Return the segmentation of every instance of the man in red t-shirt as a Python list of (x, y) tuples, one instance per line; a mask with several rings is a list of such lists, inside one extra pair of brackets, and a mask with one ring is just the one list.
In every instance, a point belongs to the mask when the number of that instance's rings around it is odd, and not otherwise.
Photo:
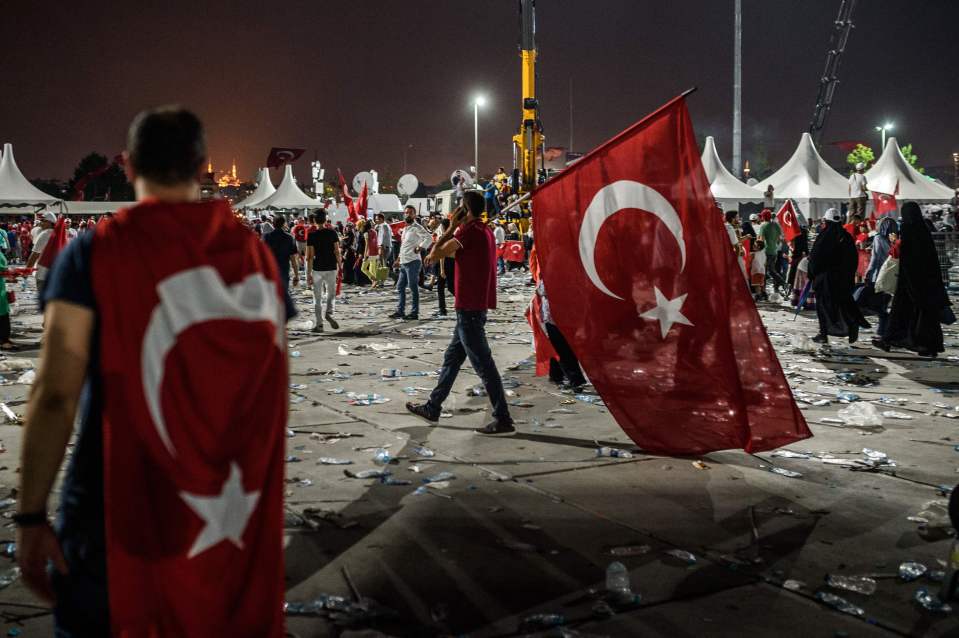
[(485, 331), (488, 310), (496, 308), (496, 251), (493, 233), (481, 219), (485, 206), (484, 196), (479, 191), (467, 191), (463, 198), (463, 205), (453, 213), (449, 229), (437, 240), (427, 259), (427, 265), (448, 257), (455, 257), (455, 305), (457, 321), (451, 342), (446, 350), (437, 385), (425, 404), (405, 404), (409, 411), (431, 422), (438, 421), (443, 403), (449, 394), (462, 364), (467, 358), (482, 381), (493, 408), (493, 420), (482, 428), (475, 430), (477, 434), (492, 436), (508, 436), (515, 433), (500, 375), (493, 360)]

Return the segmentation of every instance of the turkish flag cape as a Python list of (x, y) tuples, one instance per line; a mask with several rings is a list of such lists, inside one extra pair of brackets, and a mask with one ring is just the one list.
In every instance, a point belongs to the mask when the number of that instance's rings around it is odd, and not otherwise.
[(283, 636), (284, 565), (282, 544), (284, 448), (288, 401), (285, 299), (272, 255), (261, 241), (235, 219), (226, 201), (176, 204), (142, 203), (95, 228), (92, 272), (100, 326), (100, 356), (104, 385), (104, 494), (110, 614), (114, 636), (128, 637)]
[(642, 449), (665, 454), (693, 454), (738, 447), (751, 452), (768, 450), (812, 436), (787, 383), (729, 243), (723, 219), (714, 206), (684, 98), (680, 96), (593, 151), (533, 193), (534, 222), (538, 256), (553, 319), (566, 338), (619, 425)]
[[(535, 376), (545, 376), (549, 374), (550, 360), (558, 356), (546, 332), (542, 314), (542, 300), (537, 287), (525, 312), (525, 316), (532, 330), (535, 361)], [(534, 247), (531, 251), (529, 262), (530, 272), (533, 280), (539, 284), (540, 271)]]
[(525, 249), (522, 241), (512, 240), (508, 240), (503, 243), (502, 248), (502, 255), (505, 260), (514, 263), (522, 263), (525, 258)]
[(899, 193), (899, 183), (897, 182), (894, 193), (890, 194), (881, 193), (876, 191), (872, 191), (874, 207), (869, 219), (875, 222), (881, 216), (891, 213), (895, 213), (898, 209), (897, 196)]
[(799, 220), (791, 200), (787, 199), (778, 212), (776, 216), (779, 223), (783, 231), (785, 241), (791, 241), (801, 234), (801, 228)]
[(53, 227), (52, 232), (37, 262), (38, 267), (50, 269), (58, 255), (67, 244), (66, 217), (61, 214)]

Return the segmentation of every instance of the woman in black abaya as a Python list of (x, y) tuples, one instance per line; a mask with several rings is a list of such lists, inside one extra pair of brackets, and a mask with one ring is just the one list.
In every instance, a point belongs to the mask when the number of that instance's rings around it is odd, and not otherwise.
[(900, 231), (899, 260), (899, 275), (885, 332), (882, 336), (882, 346), (896, 346), (915, 351), (921, 356), (935, 357), (939, 353), (944, 351), (943, 336), (940, 323), (943, 309), (950, 304), (944, 287), (935, 244), (918, 205), (914, 201), (903, 204)]
[(816, 306), (820, 329), (813, 341), (826, 344), (829, 335), (848, 338), (850, 343), (854, 343), (858, 338), (859, 329), (869, 327), (853, 297), (853, 292), (858, 264), (858, 254), (853, 238), (841, 225), (841, 215), (838, 210), (832, 208), (826, 211), (823, 227), (812, 248), (808, 263), (808, 275), (816, 296)]

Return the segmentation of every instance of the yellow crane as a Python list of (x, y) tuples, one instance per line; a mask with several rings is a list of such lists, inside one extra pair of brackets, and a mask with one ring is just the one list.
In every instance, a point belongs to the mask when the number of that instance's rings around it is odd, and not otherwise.
[(535, 86), (536, 76), (535, 72), (537, 52), (535, 41), (535, 0), (520, 0), (520, 12), (521, 34), (520, 46), (522, 63), (522, 119), (518, 134), (513, 137), (513, 153), (514, 157), (513, 180), (518, 194), (523, 195), (530, 192), (536, 186), (540, 168), (543, 164), (542, 159), (544, 141), (542, 123), (539, 117), (539, 104), (536, 97)]

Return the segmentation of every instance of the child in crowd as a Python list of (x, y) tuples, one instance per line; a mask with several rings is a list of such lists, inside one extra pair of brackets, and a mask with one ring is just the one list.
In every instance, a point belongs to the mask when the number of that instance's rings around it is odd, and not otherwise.
[(766, 255), (764, 249), (764, 243), (762, 239), (756, 239), (754, 250), (752, 257), (750, 270), (751, 274), (751, 281), (754, 297), (757, 301), (768, 300), (765, 289)]

